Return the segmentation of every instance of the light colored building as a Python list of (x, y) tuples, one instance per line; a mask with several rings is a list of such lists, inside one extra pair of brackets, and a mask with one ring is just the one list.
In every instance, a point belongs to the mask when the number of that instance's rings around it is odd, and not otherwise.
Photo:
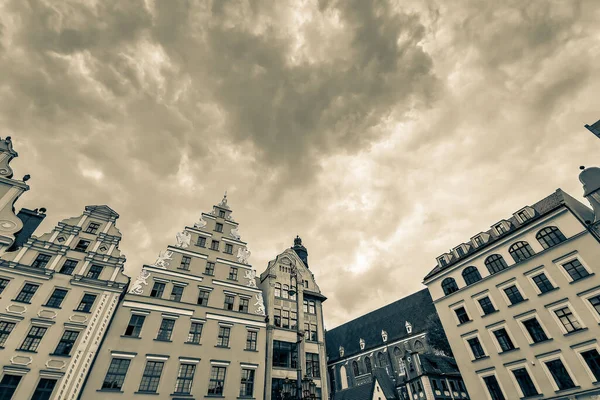
[[(125, 259), (117, 248), (122, 236), (114, 224), (119, 215), (107, 206), (87, 206), (82, 215), (63, 220), (50, 232), (37, 237), (28, 237), (44, 216), (43, 210), (20, 210), (18, 217), (23, 220), (16, 235), (21, 246), (3, 254), (0, 260), (0, 357), (3, 369), (0, 381), (0, 399), (72, 399), (77, 397), (82, 389), (83, 377), (88, 371), (128, 279), (122, 272)], [(15, 198), (11, 195), (0, 213), (5, 219), (9, 209), (13, 216), (9, 221), (14, 221), (13, 203)], [(24, 189), (23, 182), (5, 179), (1, 182), (5, 185), (15, 182), (16, 191), (8, 190), (14, 194)], [(2, 157), (7, 155), (4, 145)]]
[(203, 213), (199, 221), (176, 234), (176, 243), (160, 253), (153, 265), (145, 265), (123, 300), (101, 347), (82, 394), (82, 399), (122, 399), (149, 398), (182, 399), (217, 397), (230, 399), (249, 398), (263, 399), (266, 332), (265, 313), (262, 294), (256, 283), (256, 273), (248, 263), (249, 252), (239, 233), (239, 226), (232, 218), (226, 196), (210, 213)]
[[(286, 250), (268, 263), (268, 267), (260, 276), (260, 286), (263, 290), (268, 317), (265, 392), (265, 400), (276, 400), (283, 399), (285, 379), (296, 383), (299, 369), (302, 379), (310, 378), (316, 387), (316, 399), (329, 399), (326, 370), (327, 366), (322, 304), (326, 299), (321, 292), (308, 265), (308, 253), (298, 236), (292, 248)], [(297, 281), (291, 278), (296, 273)]]
[(492, 225), (490, 229), (473, 236), (468, 242), (457, 245), (450, 252), (439, 256), (437, 265), (425, 278), (469, 393), (473, 399), (509, 400), (524, 398), (563, 399), (600, 399), (600, 326), (600, 276), (594, 273), (600, 269), (600, 244), (594, 231), (599, 215), (600, 169), (590, 168), (580, 174), (588, 200), (593, 204), (596, 213), (559, 189), (554, 193), (534, 204), (515, 211), (513, 215)]

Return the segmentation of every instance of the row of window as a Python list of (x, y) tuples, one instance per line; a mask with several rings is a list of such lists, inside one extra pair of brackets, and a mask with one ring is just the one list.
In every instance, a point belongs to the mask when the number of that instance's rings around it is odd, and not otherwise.
[[(184, 292), (185, 286), (183, 285), (174, 284), (168, 300), (180, 302)], [(164, 293), (166, 286), (166, 284), (162, 282), (156, 282), (155, 281), (150, 293), (150, 297), (157, 298), (163, 298)], [(211, 291), (207, 289), (200, 289), (197, 300), (197, 305), (208, 306)], [(236, 295), (225, 293), (223, 309), (233, 311), (235, 310), (235, 301)], [(249, 313), (249, 305), (250, 297), (240, 297), (238, 304), (237, 311), (245, 313)]]
[[(0, 399), (10, 400), (13, 396), (18, 387), (19, 383), (21, 382), (22, 376), (20, 375), (4, 374), (0, 382)], [(56, 385), (57, 381), (56, 379), (40, 378), (31, 399), (34, 400), (49, 400)]]
[[(207, 240), (206, 237), (200, 236), (199, 236), (196, 243), (196, 246), (204, 248), (206, 248), (207, 244)], [(219, 251), (220, 249), (220, 242), (217, 240), (211, 240), (210, 247), (208, 247), (212, 250)], [(233, 254), (233, 245), (228, 243), (225, 243), (224, 253), (229, 254)]]
[[(19, 351), (36, 352), (48, 329), (46, 326), (32, 325), (29, 330), (26, 336), (18, 348)], [(79, 331), (71, 330), (65, 330), (58, 343), (52, 355), (68, 356), (70, 353), (79, 335)], [(15, 322), (0, 320), (0, 348), (4, 348), (6, 342), (16, 326)]]
[[(558, 353), (538, 358), (542, 365), (544, 371), (551, 383), (554, 390), (557, 391), (572, 389), (578, 386), (577, 378), (572, 373), (562, 354)], [(537, 396), (541, 395), (540, 390), (540, 386), (535, 382), (526, 360), (524, 362), (513, 365), (507, 367), (510, 376), (521, 397)], [(594, 344), (576, 349), (577, 356), (583, 364), (591, 380), (596, 383), (600, 382), (600, 354), (598, 345)], [(480, 376), (492, 400), (506, 400), (507, 398), (497, 378), (495, 371), (492, 371)]]
[[(13, 301), (29, 304), (40, 286), (39, 284), (25, 283)], [(60, 308), (64, 300), (68, 293), (68, 289), (56, 288), (54, 290), (43, 306), (54, 308)], [(93, 294), (85, 293), (75, 311), (90, 312), (97, 296)], [(8, 284), (9, 280), (0, 278), (0, 295)]]
[[(370, 356), (363, 356), (363, 363), (360, 363), (356, 360), (352, 362), (352, 371), (355, 378), (365, 373), (372, 373), (372, 362)], [(392, 352), (394, 361), (398, 368), (398, 375), (405, 375), (405, 366), (402, 360), (403, 353), (397, 345)], [(387, 370), (389, 366), (387, 355), (381, 351), (378, 352), (376, 357), (377, 365)], [(415, 351), (420, 352), (424, 351), (424, 346), (420, 340), (416, 340), (413, 346)]]
[[(119, 391), (122, 389), (131, 361), (129, 358), (113, 358), (110, 365), (102, 385), (102, 390), (112, 390)], [(164, 361), (147, 360), (139, 387), (138, 392), (145, 393), (157, 393), (165, 363)], [(197, 363), (191, 363), (181, 362), (178, 371), (173, 393), (177, 395), (191, 395), (193, 384)], [(212, 365), (210, 373), (208, 387), (207, 396), (223, 396), (226, 377), (227, 367)], [(254, 394), (255, 373), (255, 369), (242, 368), (240, 384), (239, 397), (252, 398)]]
[[(275, 340), (273, 343), (273, 359), (272, 363), (273, 367), (292, 368), (298, 368), (298, 352), (297, 343), (288, 342)], [(305, 353), (306, 365), (306, 373), (308, 377), (320, 378), (320, 372), (319, 355), (316, 353)]]
[[(456, 381), (449, 379), (447, 382), (446, 379), (440, 379), (438, 382), (438, 379), (430, 378), (431, 384), (434, 391), (448, 392), (450, 388), (450, 390), (453, 394), (459, 392), (464, 393), (462, 397), (467, 399), (466, 393), (466, 389), (463, 380), (456, 380)], [(417, 381), (418, 386), (417, 389), (419, 393), (424, 390), (419, 386), (421, 386), (419, 381)], [(411, 386), (414, 394), (415, 388)], [(450, 387), (447, 387), (449, 383)]]
[[(46, 267), (50, 260), (52, 256), (44, 253), (39, 253), (38, 255), (31, 265), (32, 267), (42, 269)], [(72, 275), (79, 261), (71, 259), (67, 259), (60, 268), (58, 272), (62, 274)], [(99, 279), (100, 276), (103, 270), (103, 266), (92, 264), (87, 271), (84, 276), (87, 278), (95, 279)]]
[[(516, 264), (531, 257), (536, 254), (527, 242), (521, 241), (514, 244), (510, 247), (509, 252), (513, 257)], [(508, 268), (508, 265), (502, 256), (498, 254), (492, 254), (486, 258), (484, 262), (490, 275), (492, 275)], [(462, 276), (466, 286), (472, 285), (482, 279), (480, 272), (475, 266), (469, 266), (462, 270)], [(576, 264), (563, 266), (574, 281), (590, 274), (580, 265), (578, 267)], [(542, 230), (550, 232), (547, 237), (557, 238), (556, 240), (544, 242), (550, 247), (566, 240), (563, 234), (555, 227), (549, 227)], [(454, 278), (448, 277), (443, 280), (441, 284), (444, 294), (448, 295), (460, 290)]]
[[(146, 315), (132, 314), (128, 324), (123, 335), (125, 337), (140, 338)], [(170, 341), (172, 336), (176, 320), (165, 316), (162, 320), (155, 340), (162, 341)], [(191, 321), (186, 343), (193, 344), (200, 344), (203, 327), (203, 322), (195, 322)], [(231, 331), (231, 327), (227, 326), (219, 326), (216, 347), (229, 347)], [(246, 339), (246, 350), (257, 351), (257, 339), (258, 331), (253, 329), (248, 329)]]

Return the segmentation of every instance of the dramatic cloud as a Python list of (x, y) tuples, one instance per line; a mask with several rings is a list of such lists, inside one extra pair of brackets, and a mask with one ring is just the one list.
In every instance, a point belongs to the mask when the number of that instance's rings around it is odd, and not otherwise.
[(85, 205), (106, 203), (121, 213), (122, 249), (128, 257), (127, 273), (135, 276), (143, 263), (151, 262), (182, 226), (191, 224), (227, 191), (236, 219), (253, 252), (252, 263), (259, 272), (299, 234), (308, 248), (311, 267), (326, 297), (326, 321), (329, 328), (420, 289), (423, 276), (432, 268), (436, 256), (559, 187), (580, 198), (577, 166), (598, 164), (600, 141), (581, 127), (600, 118), (597, 98), (600, 91), (600, 9), (594, 0), (481, 2), (469, 0), (384, 1), (380, 0), (198, 1), (139, 0), (135, 1), (88, 1), (14, 0), (0, 3), (0, 136), (12, 136), (20, 156), (14, 163), (16, 174), (32, 174), (31, 188), (17, 206), (49, 208), (42, 230), (50, 229), (59, 219), (80, 213)]

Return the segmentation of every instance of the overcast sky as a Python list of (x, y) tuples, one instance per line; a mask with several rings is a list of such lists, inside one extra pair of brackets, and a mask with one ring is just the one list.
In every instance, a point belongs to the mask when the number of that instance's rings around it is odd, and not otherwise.
[(324, 307), (328, 329), (423, 288), (422, 278), (435, 265), (435, 257), (560, 187), (580, 199), (579, 165), (600, 165), (600, 140), (582, 127), (600, 119), (600, 8), (598, 1), (353, 0), (201, 1), (167, 0), (0, 0), (0, 137), (11, 136), (19, 156), (12, 164), (16, 178), (31, 173), (30, 189), (16, 207), (48, 207), (48, 215), (41, 230), (47, 231), (63, 218), (80, 214), (86, 204), (107, 204), (121, 214), (122, 249), (127, 258), (126, 272), (135, 277), (143, 263), (151, 263), (184, 225), (190, 225), (219, 201), (226, 190), (242, 235), (253, 254), (250, 261), (260, 273), (274, 256), (293, 244), (296, 233), (301, 236), (309, 252), (309, 262), (323, 293), (329, 298)]

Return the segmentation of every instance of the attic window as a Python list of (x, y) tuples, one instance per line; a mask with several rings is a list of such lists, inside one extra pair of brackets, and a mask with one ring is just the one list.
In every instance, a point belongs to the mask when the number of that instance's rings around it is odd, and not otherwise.
[(105, 246), (101, 246), (100, 249), (100, 251), (105, 252), (109, 249)]
[(65, 241), (66, 239), (64, 237), (60, 237), (56, 240), (61, 243)]
[(445, 258), (444, 257), (440, 257), (438, 260), (440, 265), (443, 267), (447, 265), (447, 262)]
[(221, 210), (219, 210), (219, 217), (221, 218), (225, 218), (226, 215), (225, 211)]
[(517, 214), (518, 218), (523, 222), (527, 221), (530, 217), (527, 212), (523, 211), (519, 211)]
[(495, 226), (496, 231), (501, 235), (502, 234), (508, 232), (503, 224), (499, 224)]
[(456, 252), (459, 257), (461, 257), (465, 254), (463, 248), (460, 246), (456, 248)]
[(474, 239), (475, 244), (478, 246), (484, 245), (483, 244), (483, 238), (482, 240), (481, 236), (476, 236)]

